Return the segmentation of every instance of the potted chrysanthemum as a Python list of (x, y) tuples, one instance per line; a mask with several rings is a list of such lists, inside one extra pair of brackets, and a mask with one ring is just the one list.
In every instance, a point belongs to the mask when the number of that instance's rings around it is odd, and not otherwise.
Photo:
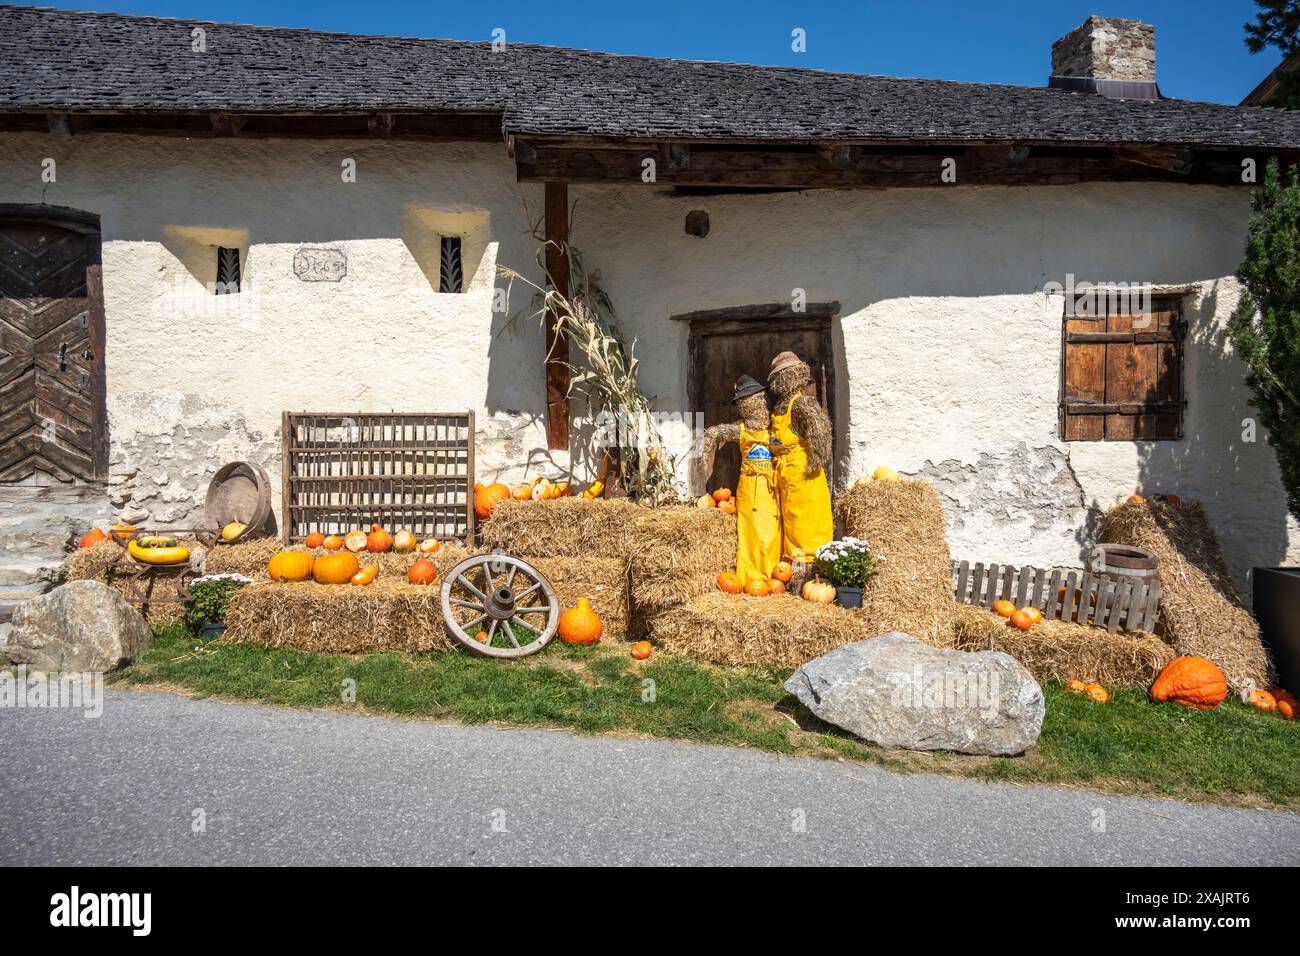
[(847, 608), (861, 608), (863, 589), (878, 570), (879, 563), (885, 559), (871, 553), (868, 542), (849, 536), (823, 544), (817, 549), (815, 560), (817, 574), (826, 579), (836, 587), (836, 603)]
[(252, 583), (252, 579), (236, 573), (223, 573), (203, 576), (195, 579), (188, 585), (191, 596), (185, 607), (185, 622), (191, 631), (208, 639), (218, 637), (225, 631), (225, 617), (231, 598), (236, 591)]

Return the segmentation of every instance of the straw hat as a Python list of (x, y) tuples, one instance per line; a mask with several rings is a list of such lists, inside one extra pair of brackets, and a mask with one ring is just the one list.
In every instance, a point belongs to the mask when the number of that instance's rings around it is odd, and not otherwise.
[(802, 360), (792, 351), (781, 351), (772, 361), (768, 376), (769, 382), (780, 371), (801, 363)]

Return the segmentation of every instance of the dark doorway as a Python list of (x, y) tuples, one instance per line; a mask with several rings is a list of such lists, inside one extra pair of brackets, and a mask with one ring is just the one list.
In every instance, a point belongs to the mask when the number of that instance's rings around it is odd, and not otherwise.
[[(703, 411), (705, 426), (738, 420), (732, 401), (736, 379), (746, 373), (764, 383), (772, 359), (783, 350), (794, 351), (810, 365), (814, 379), (813, 391), (834, 422), (834, 360), (831, 329), (832, 320), (838, 312), (838, 303), (809, 303), (805, 311), (795, 313), (786, 305), (767, 305), (691, 313), (673, 318), (689, 322), (689, 388), (693, 411)], [(706, 479), (708, 488), (735, 488), (739, 472), (739, 451), (733, 443), (718, 452), (713, 471)]]
[(41, 475), (63, 482), (102, 481), (107, 475), (107, 443), (104, 346), (105, 335), (101, 277), (100, 236), (97, 216), (48, 207), (0, 205), (0, 482), (13, 483)]

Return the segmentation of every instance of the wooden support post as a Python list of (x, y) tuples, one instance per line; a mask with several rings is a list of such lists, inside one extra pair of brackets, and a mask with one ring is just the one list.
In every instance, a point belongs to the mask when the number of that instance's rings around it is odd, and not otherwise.
[[(566, 363), (568, 356), (566, 343), (558, 342), (561, 333), (559, 319), (555, 314), (548, 314), (546, 322), (546, 345), (548, 360), (546, 364), (546, 403), (548, 447), (552, 449), (569, 449), (569, 412), (568, 401), (569, 375)], [(569, 235), (567, 183), (548, 181), (545, 185), (545, 238), (548, 243), (545, 255), (545, 265), (555, 291), (564, 296), (569, 296), (569, 265), (567, 252), (553, 244), (567, 246)]]

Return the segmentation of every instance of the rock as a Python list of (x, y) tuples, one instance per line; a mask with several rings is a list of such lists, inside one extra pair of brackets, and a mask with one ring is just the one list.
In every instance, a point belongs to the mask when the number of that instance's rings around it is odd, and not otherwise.
[(1007, 653), (990, 651), (970, 652), (929, 647), (910, 635), (895, 630), (874, 639), (844, 645), (799, 667), (784, 686), (819, 718), (881, 746), (921, 750), (943, 750), (986, 755), (1021, 754), (1038, 739), (1045, 711), (1043, 691), (1026, 669)]
[(13, 613), (12, 625), (3, 653), (14, 664), (26, 664), (32, 668), (61, 672), (74, 671), (106, 672), (124, 665), (151, 642), (152, 634), (142, 615), (118, 592), (98, 581), (82, 580), (64, 585), (18, 606)]

